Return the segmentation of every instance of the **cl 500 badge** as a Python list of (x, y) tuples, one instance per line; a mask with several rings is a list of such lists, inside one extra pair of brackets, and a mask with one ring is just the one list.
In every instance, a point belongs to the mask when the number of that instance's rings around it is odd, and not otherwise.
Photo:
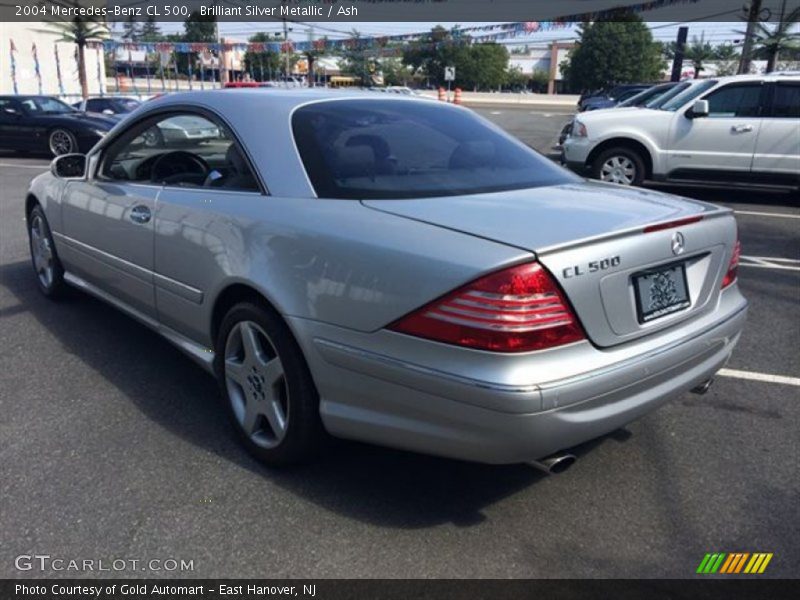
[(597, 261), (592, 261), (585, 265), (577, 265), (565, 268), (562, 270), (562, 274), (565, 279), (584, 275), (588, 273), (593, 273), (606, 270), (610, 268), (619, 266), (621, 263), (621, 258), (618, 256), (614, 256)]

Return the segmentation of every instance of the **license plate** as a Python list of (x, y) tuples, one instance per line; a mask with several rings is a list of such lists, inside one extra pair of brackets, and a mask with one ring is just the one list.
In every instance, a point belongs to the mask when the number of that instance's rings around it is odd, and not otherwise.
[(653, 320), (684, 309), (690, 306), (689, 296), (684, 263), (677, 263), (633, 275), (638, 319), (640, 323), (645, 323)]

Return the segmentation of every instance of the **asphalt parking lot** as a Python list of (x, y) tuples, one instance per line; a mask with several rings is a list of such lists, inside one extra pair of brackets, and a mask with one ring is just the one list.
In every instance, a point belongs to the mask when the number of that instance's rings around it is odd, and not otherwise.
[[(0, 463), (0, 577), (76, 576), (76, 572), (16, 571), (13, 560), (20, 554), (42, 554), (68, 559), (193, 559), (193, 572), (122, 571), (119, 576), (279, 577), (691, 577), (706, 552), (773, 552), (766, 576), (796, 576), (800, 557), (800, 479), (798, 475), (800, 402), (800, 212), (796, 196), (774, 191), (665, 186), (666, 190), (724, 204), (737, 210), (744, 258), (739, 284), (751, 303), (748, 327), (726, 371), (704, 397), (688, 394), (610, 436), (577, 448), (578, 462), (564, 475), (547, 476), (527, 466), (490, 467), (416, 455), (352, 443), (337, 443), (320, 462), (290, 470), (267, 470), (245, 454), (229, 428), (212, 379), (156, 334), (103, 303), (78, 293), (55, 305), (38, 294), (30, 267), (23, 218), (24, 193), (28, 180), (47, 168), (47, 159), (0, 153)], [(492, 107), (479, 110), (539, 150), (548, 151), (567, 115)]]

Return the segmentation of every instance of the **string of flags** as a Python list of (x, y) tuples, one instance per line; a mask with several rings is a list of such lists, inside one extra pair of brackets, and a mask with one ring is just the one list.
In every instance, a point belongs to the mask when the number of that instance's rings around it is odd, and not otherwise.
[[(429, 32), (396, 35), (339, 39), (321, 39), (310, 41), (238, 42), (229, 43), (139, 42), (108, 40), (101, 43), (107, 51), (112, 51), (121, 48), (132, 51), (189, 53), (202, 52), (282, 52), (335, 51), (372, 48), (385, 49), (390, 43), (417, 41), (428, 36)], [(622, 8), (635, 14), (681, 4), (694, 4), (701, 0), (651, 0), (627, 6), (563, 16), (553, 20), (505, 23), (479, 26), (459, 27), (449, 31), (453, 39), (447, 42), (440, 42), (435, 45), (447, 44), (497, 41), (544, 32), (572, 28), (586, 21), (593, 21), (614, 16)]]
[[(105, 40), (101, 42), (91, 42), (86, 45), (91, 49), (115, 52), (120, 49), (128, 52), (128, 62), (131, 63), (131, 52), (162, 53), (209, 53), (232, 52), (274, 53), (322, 51), (334, 52), (346, 50), (372, 49), (382, 56), (396, 56), (400, 54), (399, 43), (424, 40), (430, 35), (428, 31), (390, 36), (360, 37), (332, 40), (327, 38), (310, 41), (238, 42), (223, 43), (155, 42)], [(651, 0), (632, 5), (564, 16), (552, 20), (519, 22), (453, 28), (450, 32), (450, 39), (443, 42), (429, 42), (436, 46), (443, 45), (480, 43), (504, 40), (538, 33), (570, 28), (585, 22), (612, 17), (622, 9), (636, 13), (659, 9), (681, 4), (694, 4), (701, 0)], [(16, 56), (19, 52), (11, 38), (9, 51), (10, 61), (10, 71), (14, 93), (18, 93)], [(39, 93), (42, 93), (42, 80), (37, 49), (33, 43), (32, 52)], [(55, 62), (59, 89), (63, 95), (64, 88), (57, 45), (54, 44)], [(97, 52), (97, 77), (102, 88), (105, 79), (102, 75), (101, 53)], [(163, 61), (158, 69), (163, 90), (166, 86)], [(205, 86), (205, 73), (201, 63), (200, 68), (200, 86)], [(150, 73), (148, 64), (147, 69), (148, 93), (150, 90)], [(118, 73), (114, 73), (119, 87)], [(190, 60), (188, 68), (193, 69)]]

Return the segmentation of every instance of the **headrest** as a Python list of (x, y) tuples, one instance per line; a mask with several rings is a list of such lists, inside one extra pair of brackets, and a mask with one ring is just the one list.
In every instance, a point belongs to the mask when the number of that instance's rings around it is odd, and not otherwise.
[(245, 160), (235, 143), (232, 143), (228, 148), (226, 152), (226, 162), (232, 166), (237, 173), (243, 174), (248, 172), (248, 168)]

